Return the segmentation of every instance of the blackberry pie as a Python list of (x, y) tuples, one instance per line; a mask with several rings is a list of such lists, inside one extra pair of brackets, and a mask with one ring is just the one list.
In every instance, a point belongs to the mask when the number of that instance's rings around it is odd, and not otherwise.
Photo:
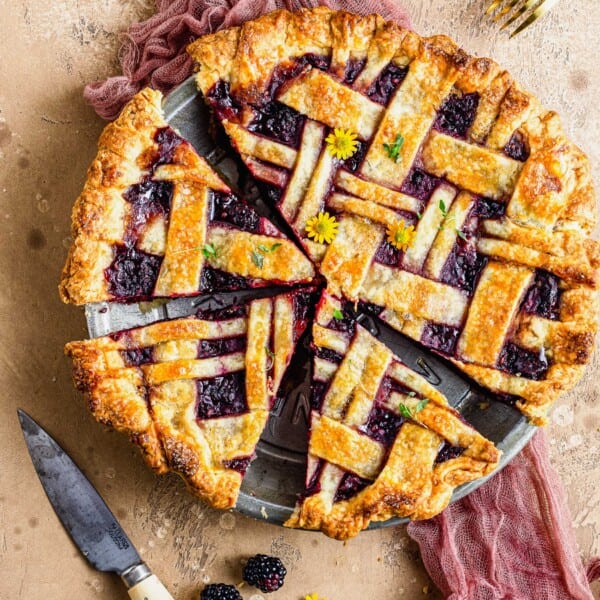
[[(311, 332), (310, 417), (306, 485), (286, 526), (320, 530), (337, 539), (349, 539), (371, 523), (397, 516), (423, 520), (443, 511), (456, 487), (489, 474), (498, 466), (500, 451), (463, 419), (440, 392), (360, 323), (365, 312), (446, 359), (482, 388), (490, 400), (512, 404), (535, 425), (543, 425), (554, 399), (577, 382), (592, 354), (597, 324), (600, 245), (589, 238), (597, 219), (588, 158), (564, 135), (559, 119), (490, 59), (470, 56), (445, 36), (423, 38), (375, 15), (361, 16), (322, 7), (295, 12), (282, 11), (200, 38), (187, 47), (198, 69), (194, 79), (211, 112), (213, 133), (228, 145), (290, 235), (286, 235), (233, 190), (164, 119), (160, 93), (143, 89), (101, 134), (98, 153), (73, 212), (73, 242), (59, 289), (64, 301), (80, 305), (105, 301), (124, 303), (263, 288), (229, 306), (66, 345), (77, 381), (96, 419), (130, 435), (156, 472), (177, 471), (194, 492), (214, 507), (232, 508), (276, 395), (285, 402), (285, 374), (294, 371), (293, 355), (303, 331)], [(310, 316), (317, 290), (322, 294), (312, 326)]]

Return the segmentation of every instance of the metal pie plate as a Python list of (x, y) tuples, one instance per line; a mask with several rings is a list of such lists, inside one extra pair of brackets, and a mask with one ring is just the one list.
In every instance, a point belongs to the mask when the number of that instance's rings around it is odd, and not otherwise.
[[(279, 389), (285, 393), (277, 401), (256, 450), (256, 457), (246, 474), (235, 509), (245, 515), (280, 525), (291, 515), (298, 495), (304, 489), (309, 409), (310, 359), (305, 336)], [(447, 362), (426, 350), (373, 317), (361, 315), (358, 320), (406, 363), (440, 390), (469, 423), (490, 440), (503, 452), (499, 466), (491, 475), (460, 486), (454, 492), (451, 502), (455, 502), (476, 489), (506, 465), (526, 444), (536, 431), (517, 409), (497, 400), (462, 375)], [(158, 320), (177, 318), (192, 314), (201, 307), (210, 308), (224, 307), (253, 297), (273, 295), (278, 289), (266, 289), (135, 304), (103, 303), (86, 305), (87, 326), (91, 337), (103, 336), (111, 332), (148, 324)], [(240, 182), (236, 160), (215, 145), (209, 134), (209, 114), (193, 79), (189, 78), (165, 99), (164, 109), (167, 121), (176, 129), (235, 186)], [(258, 196), (255, 188), (246, 182), (243, 192), (255, 202), (260, 212), (270, 218), (285, 231), (290, 230)], [(395, 525), (408, 519), (395, 519), (371, 524), (370, 529)]]

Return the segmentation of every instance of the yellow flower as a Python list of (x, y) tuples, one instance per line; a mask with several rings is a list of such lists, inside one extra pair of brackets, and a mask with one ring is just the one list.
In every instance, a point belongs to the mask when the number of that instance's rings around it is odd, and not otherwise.
[(328, 135), (325, 140), (327, 145), (327, 149), (332, 156), (342, 160), (349, 158), (357, 151), (358, 147), (357, 135), (350, 130), (345, 130), (341, 128), (335, 128), (333, 132)]
[(320, 598), (316, 592), (313, 593), (305, 596), (304, 600), (325, 600), (325, 598), (318, 599)]
[(334, 216), (330, 216), (328, 212), (319, 212), (316, 216), (309, 219), (306, 225), (305, 230), (309, 238), (313, 238), (317, 242), (330, 244), (335, 238), (337, 236), (339, 224)]
[(390, 244), (398, 249), (405, 251), (411, 246), (416, 235), (414, 225), (406, 226), (404, 220), (400, 220), (386, 228), (388, 237), (387, 240)]

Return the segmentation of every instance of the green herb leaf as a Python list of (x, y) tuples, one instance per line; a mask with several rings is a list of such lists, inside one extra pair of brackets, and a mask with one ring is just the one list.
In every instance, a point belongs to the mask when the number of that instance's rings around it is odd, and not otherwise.
[(412, 419), (413, 417), (412, 413), (409, 407), (402, 403), (400, 403), (399, 406), (399, 411), (402, 416), (406, 418)]
[(343, 320), (344, 318), (343, 314), (341, 310), (336, 308), (336, 309), (333, 310), (333, 317), (337, 320)]
[(259, 250), (264, 253), (269, 253), (270, 251), (265, 245), (261, 244), (259, 244), (258, 247)]
[(400, 151), (402, 147), (404, 142), (404, 138), (401, 134), (397, 134), (393, 144), (384, 143), (383, 146), (389, 157), (397, 163), (400, 158)]
[(264, 259), (263, 255), (259, 252), (255, 250), (253, 250), (251, 254), (251, 259), (255, 266), (262, 269), (264, 263)]
[(443, 200), (441, 198), (438, 205), (438, 207), (444, 217), (446, 217), (448, 213), (446, 206)]
[(407, 392), (407, 395), (411, 397), (415, 397), (416, 396), (416, 392), (414, 391), (411, 391)]
[(270, 350), (266, 345), (265, 347), (265, 351), (268, 357), (273, 358), (275, 357), (275, 353)]
[(461, 230), (457, 229), (456, 228), (456, 232), (458, 236), (459, 237), (465, 241), (468, 241), (468, 239), (464, 233)]
[(271, 246), (270, 252), (272, 252), (278, 249), (278, 248), (282, 246), (282, 243), (276, 243)]
[(218, 255), (216, 247), (212, 244), (205, 244), (202, 248), (202, 252), (206, 259), (213, 259), (217, 258)]
[(420, 401), (419, 401), (416, 406), (415, 409), (415, 414), (421, 412), (425, 407), (428, 403), (429, 401), (428, 399), (424, 399)]
[(416, 212), (418, 220), (421, 220), (423, 216), (423, 213), (421, 212)]

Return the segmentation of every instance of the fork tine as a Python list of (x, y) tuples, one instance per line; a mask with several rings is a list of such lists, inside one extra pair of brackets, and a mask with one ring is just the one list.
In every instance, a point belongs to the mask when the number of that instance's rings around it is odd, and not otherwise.
[(486, 14), (490, 14), (491, 13), (501, 4), (502, 0), (492, 0), (486, 11)]
[(494, 21), (497, 22), (500, 20), (516, 6), (521, 0), (507, 0), (506, 4), (503, 7), (494, 18)]
[(514, 22), (528, 10), (534, 6), (540, 0), (528, 0), (501, 26), (500, 30), (503, 30), (509, 26)]
[(549, 11), (559, 0), (543, 0), (542, 2), (530, 16), (526, 19), (512, 32), (510, 36), (511, 38), (523, 31), (523, 30)]

